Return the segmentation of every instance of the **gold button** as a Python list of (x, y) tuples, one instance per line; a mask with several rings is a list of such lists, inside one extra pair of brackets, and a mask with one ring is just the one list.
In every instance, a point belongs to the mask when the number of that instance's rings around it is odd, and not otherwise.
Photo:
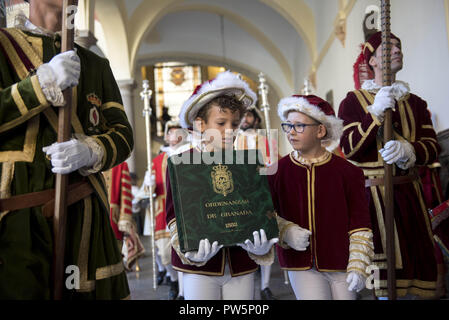
[(55, 41), (55, 47), (59, 49), (61, 46), (61, 45), (60, 41)]

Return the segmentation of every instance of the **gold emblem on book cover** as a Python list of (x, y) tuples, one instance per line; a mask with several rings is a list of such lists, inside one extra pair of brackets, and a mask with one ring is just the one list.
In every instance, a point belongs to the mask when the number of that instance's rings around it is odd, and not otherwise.
[(229, 171), (227, 166), (224, 166), (220, 164), (218, 165), (213, 167), (213, 171), (211, 173), (212, 180), (214, 191), (219, 194), (223, 194), (226, 198), (226, 196), (234, 191), (234, 185), (232, 177), (232, 173)]

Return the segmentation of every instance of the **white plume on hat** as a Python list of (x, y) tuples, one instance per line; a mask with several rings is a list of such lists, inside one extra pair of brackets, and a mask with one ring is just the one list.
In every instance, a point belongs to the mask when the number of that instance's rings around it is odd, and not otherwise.
[(179, 116), (181, 125), (184, 128), (191, 128), (195, 119), (201, 108), (206, 104), (215, 98), (221, 95), (235, 96), (239, 100), (243, 102), (245, 109), (255, 104), (257, 100), (257, 96), (250, 88), (248, 84), (237, 75), (229, 71), (224, 71), (226, 72), (219, 73), (215, 79), (205, 82), (196, 88), (192, 95), (183, 105)]

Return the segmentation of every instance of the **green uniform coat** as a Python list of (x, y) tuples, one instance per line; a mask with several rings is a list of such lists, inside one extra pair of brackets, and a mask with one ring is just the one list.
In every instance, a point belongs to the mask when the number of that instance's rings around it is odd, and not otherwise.
[[(74, 99), (72, 118), (72, 132), (92, 137), (103, 148), (104, 156), (100, 171), (85, 177), (95, 189), (95, 193), (68, 207), (65, 258), (65, 266), (73, 265), (78, 267), (80, 272), (79, 289), (64, 290), (64, 299), (124, 299), (129, 297), (129, 290), (120, 252), (110, 225), (108, 197), (101, 171), (107, 170), (126, 160), (133, 147), (132, 130), (123, 108), (120, 93), (110, 68), (108, 61), (81, 47), (76, 46), (81, 62), (81, 74), (78, 86), (74, 89)], [(57, 141), (57, 108), (49, 104), (30, 65), (35, 69), (60, 52), (60, 38), (33, 34), (13, 29), (0, 29), (0, 198), (55, 188), (55, 176), (51, 171), (51, 163), (41, 148)], [(53, 250), (52, 221), (43, 216), (41, 206), (9, 212), (0, 212), (0, 299), (48, 299), (52, 298), (51, 267)], [(69, 175), (70, 184), (84, 179), (76, 170)]]

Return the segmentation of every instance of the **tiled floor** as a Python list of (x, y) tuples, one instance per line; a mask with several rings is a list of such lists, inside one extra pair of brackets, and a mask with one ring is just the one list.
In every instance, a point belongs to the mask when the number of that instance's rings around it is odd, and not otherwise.
[[(169, 288), (167, 285), (161, 285), (155, 291), (153, 288), (153, 280), (152, 263), (149, 237), (143, 237), (143, 241), (144, 245), (147, 250), (145, 257), (141, 258), (139, 262), (140, 271), (136, 273), (135, 269), (127, 274), (131, 293), (131, 299), (138, 300), (167, 300)], [(270, 289), (278, 300), (295, 300), (295, 297), (289, 284), (285, 284), (284, 272), (280, 268), (277, 259), (272, 266), (271, 272)], [(260, 273), (257, 271), (255, 278), (255, 300), (260, 300)], [(372, 299), (370, 291), (364, 290), (359, 297), (360, 299), (367, 300)]]
[[(150, 237), (142, 237), (142, 241), (147, 251), (144, 257), (139, 260), (140, 271), (136, 273), (135, 269), (127, 274), (131, 293), (131, 299), (138, 300), (168, 300), (169, 285), (161, 285), (155, 291), (153, 288), (153, 278), (151, 252)], [(284, 272), (280, 268), (276, 259), (271, 270), (270, 289), (278, 300), (295, 300), (295, 297), (289, 284), (285, 284)], [(255, 278), (255, 292), (254, 296), (255, 300), (260, 300), (260, 273), (257, 271)], [(365, 289), (358, 295), (358, 299), (363, 300), (372, 300), (373, 298), (371, 291)], [(447, 286), (449, 286), (449, 274), (448, 272), (446, 279)]]

